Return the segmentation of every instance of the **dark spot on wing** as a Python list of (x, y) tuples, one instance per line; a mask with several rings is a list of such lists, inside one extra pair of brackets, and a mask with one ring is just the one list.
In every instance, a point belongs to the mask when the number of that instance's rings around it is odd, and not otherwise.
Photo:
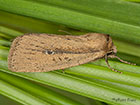
[(31, 58), (26, 58), (29, 60), (31, 60)]
[(27, 50), (36, 51), (41, 52), (43, 50), (34, 49), (28, 48), (24, 48)]
[(71, 61), (72, 60), (68, 57), (63, 58), (67, 61)]
[(35, 55), (35, 53), (27, 52), (23, 52), (23, 54), (28, 54)]
[(52, 60), (55, 62), (56, 60), (53, 58)]
[(40, 42), (42, 44), (46, 44), (44, 42)]
[(67, 57), (63, 58), (66, 60), (69, 58)]
[(71, 61), (71, 59), (68, 59), (68, 61)]
[(51, 51), (46, 51), (47, 54), (53, 54), (53, 52)]
[(59, 56), (59, 60), (62, 61), (62, 60)]
[(39, 47), (37, 44), (35, 47)]
[(66, 38), (68, 40), (72, 40), (70, 38)]
[(29, 44), (32, 46), (34, 46), (34, 44)]

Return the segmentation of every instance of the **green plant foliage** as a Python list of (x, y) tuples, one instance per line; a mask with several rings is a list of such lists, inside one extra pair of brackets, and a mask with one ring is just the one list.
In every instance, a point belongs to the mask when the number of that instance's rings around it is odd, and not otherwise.
[[(140, 101), (140, 35), (140, 5), (137, 3), (128, 2), (123, 0), (56, 0), (0, 0), (0, 94), (1, 94), (19, 103), (26, 105), (105, 105), (104, 103), (111, 105), (139, 105)], [(117, 46), (118, 52), (118, 56), (126, 60), (137, 64), (136, 66), (125, 64), (115, 59), (110, 59), (109, 62), (112, 68), (116, 69), (123, 72), (123, 74), (121, 74), (111, 71), (107, 66), (104, 59), (99, 60), (95, 62), (90, 62), (90, 63), (66, 69), (64, 74), (61, 70), (43, 73), (24, 73), (12, 72), (8, 70), (7, 63), (7, 58), (11, 42), (17, 36), (23, 35), (25, 33), (42, 33), (61, 34), (65, 34), (64, 32), (60, 32), (57, 30), (64, 30), (69, 32), (75, 35), (83, 34), (87, 32), (94, 32), (110, 34), (113, 39), (114, 44)]]
[(140, 0), (125, 0), (127, 1), (136, 2), (140, 2)]

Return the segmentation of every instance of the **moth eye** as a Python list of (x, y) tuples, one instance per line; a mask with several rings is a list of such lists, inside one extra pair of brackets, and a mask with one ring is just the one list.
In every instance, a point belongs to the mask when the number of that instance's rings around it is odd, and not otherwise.
[(53, 53), (55, 52), (51, 51), (46, 50), (45, 53), (46, 54), (55, 54)]

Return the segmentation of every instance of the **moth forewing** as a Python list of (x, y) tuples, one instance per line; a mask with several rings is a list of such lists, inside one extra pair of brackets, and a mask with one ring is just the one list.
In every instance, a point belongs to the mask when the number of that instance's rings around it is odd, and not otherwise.
[(8, 68), (13, 71), (18, 72), (46, 72), (55, 70), (68, 68), (74, 66), (75, 66), (99, 59), (104, 58), (107, 54), (111, 52), (116, 53), (115, 46), (114, 46), (111, 38), (109, 35), (94, 33), (89, 33), (84, 35), (78, 36), (67, 35), (63, 36), (62, 35), (44, 34), (27, 34), (16, 38), (13, 42), (11, 46), (8, 58)]

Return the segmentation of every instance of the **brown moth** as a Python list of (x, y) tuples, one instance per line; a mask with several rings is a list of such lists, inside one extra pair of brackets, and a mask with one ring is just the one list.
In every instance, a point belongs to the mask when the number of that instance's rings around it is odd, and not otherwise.
[(17, 37), (13, 42), (11, 46), (10, 52), (8, 58), (8, 68), (13, 71), (16, 72), (46, 72), (61, 69), (63, 69), (82, 64), (92, 61), (99, 60), (97, 59), (105, 58), (107, 63), (108, 67), (114, 71), (119, 72), (119, 71), (112, 69), (108, 63), (108, 57), (111, 58), (117, 58), (121, 61), (125, 63), (129, 63), (127, 62), (122, 60), (116, 56), (117, 51), (115, 46), (113, 44), (111, 37), (108, 35), (96, 33), (87, 33), (87, 34), (79, 36), (73, 36), (69, 35), (61, 36), (63, 35), (43, 34), (26, 34), (22, 36)]

